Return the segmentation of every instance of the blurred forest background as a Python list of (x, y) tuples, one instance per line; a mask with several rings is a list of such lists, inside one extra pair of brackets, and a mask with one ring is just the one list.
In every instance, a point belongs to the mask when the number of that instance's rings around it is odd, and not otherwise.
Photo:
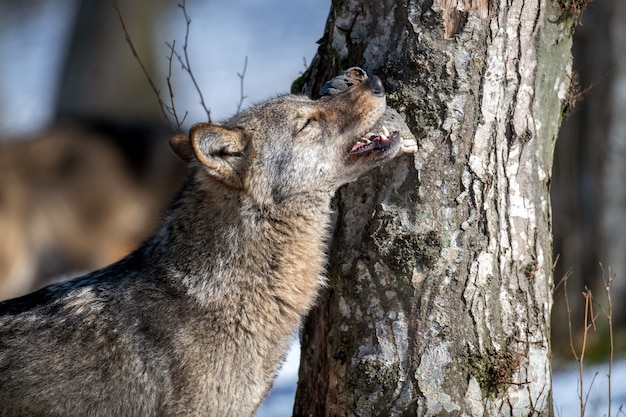
[[(0, 299), (16, 296), (55, 280), (111, 263), (129, 252), (152, 232), (169, 200), (184, 177), (185, 170), (168, 149), (167, 140), (173, 132), (164, 121), (156, 99), (126, 42), (111, 0), (0, 0)], [(568, 324), (570, 316), (576, 339), (582, 335), (584, 306), (583, 289), (590, 288), (597, 303), (597, 330), (588, 337), (588, 357), (603, 358), (608, 352), (608, 328), (600, 309), (608, 309), (603, 280), (611, 276), (616, 349), (626, 350), (626, 245), (626, 3), (622, 0), (593, 0), (584, 13), (576, 31), (574, 49), (577, 90), (573, 91), (571, 107), (556, 147), (552, 186), (555, 271), (555, 306), (553, 312), (553, 345), (556, 359), (571, 360)], [(322, 34), (331, 1), (291, 0), (187, 0), (186, 8), (191, 20), (188, 50), (191, 66), (214, 122), (234, 113), (242, 97), (245, 105), (288, 91), (291, 83), (303, 72), (316, 51), (316, 41)], [(137, 50), (167, 100), (168, 47), (175, 39), (177, 51), (183, 52), (186, 24), (177, 0), (120, 0), (120, 7)], [(174, 57), (172, 80), (177, 111), (188, 112), (184, 127), (208, 119), (193, 85)], [(566, 311), (563, 280), (566, 275), (571, 312)], [(243, 94), (240, 84), (246, 58), (247, 63)]]

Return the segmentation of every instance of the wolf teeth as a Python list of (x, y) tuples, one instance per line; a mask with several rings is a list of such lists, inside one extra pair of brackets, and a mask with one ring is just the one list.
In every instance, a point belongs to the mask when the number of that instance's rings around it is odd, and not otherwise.
[(383, 143), (389, 140), (389, 136), (390, 134), (387, 128), (383, 125), (381, 128), (381, 132), (378, 135)]

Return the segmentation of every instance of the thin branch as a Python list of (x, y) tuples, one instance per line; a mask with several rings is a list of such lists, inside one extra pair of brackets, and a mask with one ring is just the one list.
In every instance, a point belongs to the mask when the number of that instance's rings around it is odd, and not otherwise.
[(571, 269), (566, 272), (558, 283), (554, 286), (553, 291), (553, 296), (555, 300), (558, 298), (559, 294), (559, 290), (560, 286), (564, 284), (565, 280), (567, 280), (572, 274), (573, 273)]
[(601, 262), (600, 267), (602, 271), (602, 277), (607, 297), (608, 307), (608, 312), (604, 312), (608, 322), (609, 330), (610, 353), (609, 360), (609, 368), (607, 377), (608, 379), (608, 416), (611, 417), (612, 395), (612, 374), (614, 351), (614, 341), (612, 317), (613, 308), (611, 296), (611, 285), (613, 280), (613, 276), (609, 266), (608, 274), (608, 278), (606, 278), (607, 275)]
[(244, 81), (246, 73), (248, 61), (248, 57), (246, 56), (244, 61), (244, 65), (242, 73), (237, 73), (237, 75), (240, 79), (240, 101), (239, 101), (236, 113), (240, 113), (243, 103), (243, 101), (248, 97), (244, 95)]
[(143, 62), (139, 56), (133, 42), (132, 41), (128, 31), (119, 6), (118, 0), (113, 0), (113, 5), (118, 17), (127, 42), (135, 58), (138, 62), (143, 72), (147, 79), (152, 90), (155, 94), (159, 103), (163, 116), (166, 120), (174, 132), (180, 133), (180, 125), (174, 127), (174, 125), (166, 113), (171, 111), (163, 101), (160, 95), (160, 92), (146, 68)]
[[(584, 358), (586, 349), (588, 332), (591, 326), (595, 329), (595, 322), (593, 312), (592, 295), (591, 291), (586, 286), (582, 294), (585, 300), (584, 321), (583, 338), (580, 355), (578, 360), (579, 364), (579, 377), (580, 397), (581, 417), (584, 417), (587, 403), (590, 391), (597, 375), (597, 371), (594, 376), (586, 394), (584, 394), (583, 386), (583, 370)], [(585, 395), (584, 400), (583, 395)]]
[(186, 112), (181, 121), (176, 111), (174, 100), (174, 93), (173, 88), (171, 83), (172, 69), (172, 60), (174, 55), (176, 54), (175, 49), (175, 41), (173, 41), (171, 45), (166, 42), (166, 44), (170, 49), (170, 53), (167, 58), (168, 60), (168, 73), (166, 77), (166, 81), (170, 97), (170, 106), (166, 106), (168, 111), (174, 118), (179, 128), (180, 128), (186, 119), (188, 112)]
[(211, 118), (210, 111), (207, 107), (201, 90), (192, 71), (188, 53), (188, 41), (191, 19), (188, 14), (186, 8), (186, 1), (182, 0), (182, 1), (178, 6), (182, 10), (185, 20), (186, 24), (186, 28), (184, 41), (183, 48), (184, 62), (180, 55), (177, 52), (176, 55), (183, 68), (189, 75), (198, 94), (200, 98), (200, 102), (204, 110), (207, 115), (208, 122), (211, 122)]
[(568, 271), (564, 276), (561, 282), (563, 283), (565, 300), (567, 312), (568, 324), (569, 336), (570, 348), (575, 359), (578, 361), (579, 357), (573, 343), (573, 334), (571, 316), (572, 312), (571, 311), (567, 289), (567, 283), (568, 279), (571, 275), (571, 271)]
[(562, 279), (568, 319), (569, 337), (570, 347), (573, 355), (578, 363), (579, 371), (578, 392), (580, 412), (580, 416), (584, 417), (589, 394), (595, 380), (595, 375), (586, 393), (584, 389), (584, 358), (586, 349), (588, 332), (591, 327), (595, 328), (595, 317), (593, 313), (593, 299), (591, 291), (586, 286), (583, 295), (585, 302), (583, 338), (580, 354), (574, 346), (571, 316), (571, 309), (568, 296), (567, 287), (568, 280), (571, 275), (571, 271), (568, 271)]
[[(587, 390), (582, 408), (581, 415), (581, 417), (584, 416), (585, 410), (586, 412), (586, 407), (588, 403), (589, 397), (594, 383), (598, 375), (598, 371), (596, 371)], [(581, 403), (582, 401), (582, 395), (581, 397)], [(582, 386), (581, 384), (581, 388), (582, 390)]]
[[(539, 406), (533, 402), (533, 396), (530, 387), (530, 381), (525, 382), (525, 383), (528, 394), (530, 405), (530, 411), (529, 416), (537, 415), (538, 416), (542, 415), (541, 411), (538, 410), (544, 410), (544, 406), (547, 400), (548, 396), (543, 396), (546, 387), (544, 384), (537, 396), (537, 400), (543, 398), (542, 402), (541, 407), (537, 407)], [(557, 412), (558, 414), (558, 409)]]

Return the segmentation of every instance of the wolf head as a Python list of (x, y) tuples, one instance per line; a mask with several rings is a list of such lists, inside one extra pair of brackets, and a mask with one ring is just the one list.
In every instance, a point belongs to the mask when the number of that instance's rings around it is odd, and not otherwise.
[(230, 188), (245, 191), (261, 203), (277, 203), (321, 193), (326, 195), (334, 193), (338, 187), (357, 178), (369, 170), (394, 157), (400, 149), (401, 141), (398, 133), (389, 134), (383, 127), (380, 133), (372, 133), (386, 108), (385, 92), (380, 78), (373, 76), (339, 94), (314, 100), (302, 96), (286, 95), (258, 104), (220, 124), (195, 124), (187, 135), (178, 135), (171, 140), (172, 149), (185, 161), (196, 161), (210, 178)]

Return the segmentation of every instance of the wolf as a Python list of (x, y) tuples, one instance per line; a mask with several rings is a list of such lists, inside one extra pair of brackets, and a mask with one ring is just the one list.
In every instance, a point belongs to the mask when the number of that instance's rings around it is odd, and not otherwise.
[(289, 94), (260, 103), (219, 124), (200, 123), (170, 141), (174, 152), (189, 165), (189, 177), (167, 211), (162, 226), (141, 247), (117, 263), (68, 282), (53, 285), (26, 296), (0, 303), (0, 416), (44, 417), (213, 416), (252, 416), (266, 396), (295, 331), (324, 286), (325, 251), (328, 238), (331, 199), (338, 188), (398, 155), (403, 145), (400, 135), (377, 125), (386, 108), (385, 90), (379, 77), (372, 76), (342, 92), (316, 100)]

